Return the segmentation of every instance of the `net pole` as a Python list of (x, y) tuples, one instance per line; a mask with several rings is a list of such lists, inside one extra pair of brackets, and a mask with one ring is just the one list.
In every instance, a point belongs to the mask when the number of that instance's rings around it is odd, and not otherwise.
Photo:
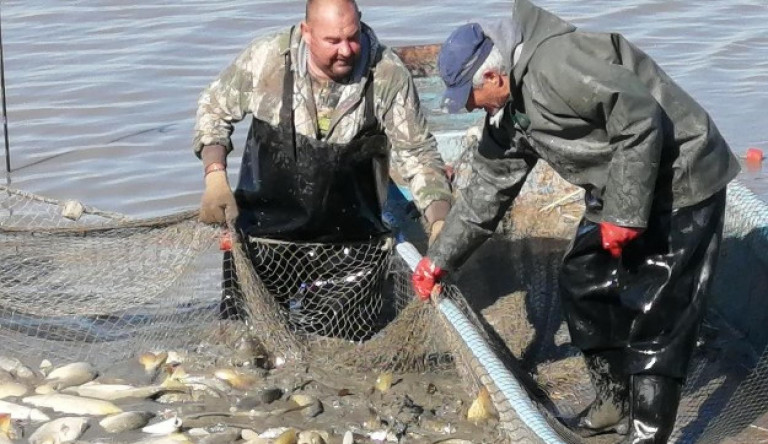
[(9, 141), (7, 115), (6, 92), (4, 65), (4, 57), (2, 35), (2, 3), (0, 0), (0, 89), (2, 93), (2, 117), (4, 134), (5, 154), (5, 163), (7, 176), (11, 171)]

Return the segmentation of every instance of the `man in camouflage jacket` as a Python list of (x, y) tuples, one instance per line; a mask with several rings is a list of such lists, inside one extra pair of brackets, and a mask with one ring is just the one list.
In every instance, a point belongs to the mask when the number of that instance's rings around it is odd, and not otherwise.
[[(309, 64), (313, 54), (312, 43), (302, 36), (312, 29), (305, 23), (282, 32), (255, 40), (209, 86), (200, 96), (193, 144), (195, 153), (202, 158), (207, 171), (201, 218), (206, 222), (224, 222), (226, 212), (233, 220), (237, 210), (230, 197), (214, 195), (209, 182), (211, 176), (227, 179), (224, 172), (215, 171), (219, 165), (225, 165), (225, 156), (233, 149), (230, 138), (234, 124), (250, 113), (254, 119), (275, 126), (279, 125), (285, 71), (284, 55), (289, 54), (292, 61), (293, 93), (296, 133), (336, 144), (347, 144), (362, 130), (366, 104), (365, 87), (373, 71), (373, 112), (391, 147), (391, 159), (397, 171), (408, 183), (416, 203), (430, 226), (444, 219), (451, 202), (451, 191), (434, 137), (428, 130), (413, 81), (405, 66), (391, 50), (381, 45), (371, 28), (357, 19), (357, 29), (344, 39), (354, 40), (353, 69), (336, 77), (322, 80), (334, 82), (337, 104), (330, 116), (318, 116), (313, 91), (313, 74)], [(313, 0), (319, 9), (357, 7), (353, 1)], [(337, 40), (336, 45), (350, 44)]]
[(476, 152), (468, 185), (457, 190), (456, 202), (443, 229), (414, 274), (414, 285), (420, 296), (428, 298), (435, 282), (447, 271), (457, 268), (493, 231), (519, 192), (526, 176), (541, 158), (564, 178), (586, 190), (586, 213), (564, 258), (560, 278), (560, 293), (573, 344), (582, 350), (598, 397), (592, 405), (568, 423), (584, 435), (630, 429), (623, 443), (665, 443), (672, 431), (681, 388), (695, 344), (722, 232), (726, 184), (738, 174), (739, 164), (708, 114), (643, 52), (618, 34), (584, 32), (525, 0), (516, 0), (511, 19), (486, 24), (470, 23), (454, 31), (443, 46), (437, 63), (446, 86), (445, 100), (449, 111), (482, 108), (488, 111), (482, 137)]
[[(449, 182), (433, 136), (428, 130), (412, 78), (398, 57), (378, 41), (372, 29), (362, 22), (355, 0), (308, 0), (305, 20), (300, 25), (253, 41), (202, 93), (198, 106), (193, 150), (204, 161), (205, 187), (199, 219), (210, 224), (232, 221), (246, 240), (250, 236), (299, 242), (374, 242), (388, 231), (381, 214), (387, 185), (389, 161), (408, 184), (432, 234), (438, 232), (452, 200)], [(243, 157), (238, 184), (233, 194), (227, 181), (226, 155), (233, 150), (230, 138), (234, 125), (249, 114), (253, 117)]]

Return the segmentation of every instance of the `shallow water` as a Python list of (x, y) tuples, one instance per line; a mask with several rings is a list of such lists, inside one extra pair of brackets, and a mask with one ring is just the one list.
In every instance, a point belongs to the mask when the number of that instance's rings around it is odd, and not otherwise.
[[(298, 22), (303, 14), (304, 1), (181, 0), (121, 2), (108, 0), (58, 2), (51, 0), (16, 0), (3, 2), (2, 13), (12, 171), (11, 186), (56, 198), (75, 198), (98, 208), (136, 215), (159, 215), (196, 207), (202, 190), (201, 168), (190, 147), (196, 100), (201, 90), (251, 39)], [(763, 0), (743, 0), (735, 2), (641, 0), (631, 1), (591, 1), (543, 0), (538, 3), (583, 28), (622, 32), (650, 54), (681, 84), (708, 109), (733, 149), (741, 155), (752, 145), (768, 151), (768, 125), (762, 109), (768, 102), (768, 4)], [(419, 2), (368, 0), (360, 2), (364, 18), (387, 44), (398, 45), (441, 42), (454, 27), (474, 17), (505, 14), (512, 2), (495, 0), (474, 4), (461, 1), (424, 0)], [(741, 179), (765, 198), (768, 194), (768, 184), (763, 173), (743, 173)], [(232, 176), (236, 176), (237, 154), (232, 157)], [(235, 133), (241, 141), (245, 124)]]

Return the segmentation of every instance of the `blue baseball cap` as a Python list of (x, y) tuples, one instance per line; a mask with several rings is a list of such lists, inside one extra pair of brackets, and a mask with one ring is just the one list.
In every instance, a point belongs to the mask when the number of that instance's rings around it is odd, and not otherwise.
[(438, 68), (440, 75), (446, 86), (446, 90), (443, 96), (443, 106), (447, 108), (449, 113), (456, 113), (465, 107), (472, 88), (472, 78), (477, 70), (487, 58), (493, 47), (493, 42), (484, 34), (480, 25), (476, 23), (469, 23), (460, 27), (453, 31), (443, 45), (438, 56)]

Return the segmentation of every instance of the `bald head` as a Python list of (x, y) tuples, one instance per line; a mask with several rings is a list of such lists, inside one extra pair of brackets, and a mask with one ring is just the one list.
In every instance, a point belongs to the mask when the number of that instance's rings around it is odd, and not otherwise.
[(348, 12), (350, 7), (359, 18), (360, 15), (356, 0), (307, 0), (305, 15), (305, 22), (309, 23), (325, 14), (343, 14)]
[(360, 15), (355, 0), (308, 0), (305, 21), (301, 23), (302, 38), (307, 45), (309, 52), (308, 64), (310, 73), (318, 79), (331, 79), (335, 81), (341, 81), (346, 79), (352, 71), (359, 58), (361, 50), (361, 32)]

